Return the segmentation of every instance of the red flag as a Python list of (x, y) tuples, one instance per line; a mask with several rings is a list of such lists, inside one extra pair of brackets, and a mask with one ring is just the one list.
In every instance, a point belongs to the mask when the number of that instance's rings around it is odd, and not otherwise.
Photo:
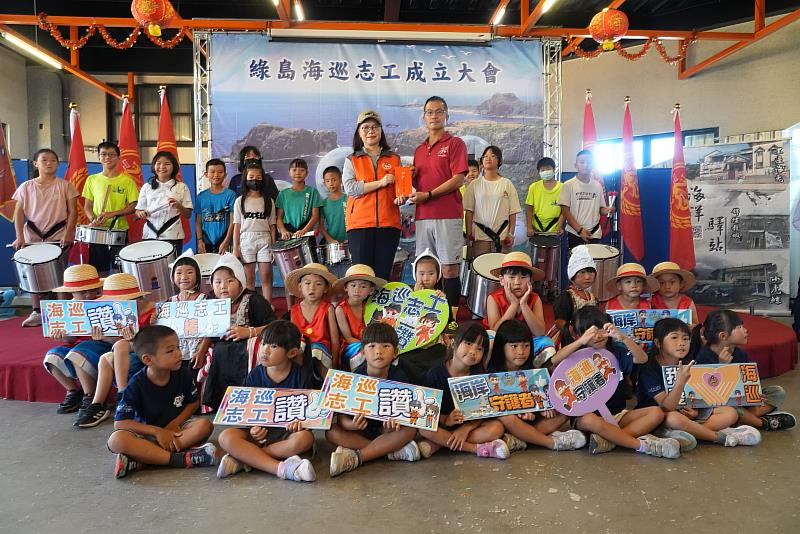
[[(123, 171), (133, 178), (138, 188), (142, 187), (143, 181), (140, 155), (128, 97), (123, 100), (123, 111), (120, 125), (119, 140), (119, 146), (121, 154), (120, 162)], [(144, 220), (138, 219), (132, 214), (127, 217), (129, 225), (129, 230), (128, 237), (130, 242), (140, 241), (142, 237), (142, 232), (144, 224)]]
[[(159, 127), (157, 147), (157, 151), (167, 151), (173, 154), (178, 161), (179, 160), (173, 126), (165, 89), (160, 90), (161, 101)], [(191, 239), (192, 235), (189, 220), (181, 216), (181, 221), (185, 234), (184, 243), (188, 243)], [(179, 166), (176, 179), (182, 182), (182, 173)]]
[(629, 103), (626, 99), (623, 129), (623, 164), (621, 184), (620, 226), (624, 243), (631, 255), (639, 262), (644, 255), (644, 244), (642, 226), (640, 198), (633, 146), (633, 130), (630, 112)]
[(77, 223), (80, 224), (86, 224), (89, 222), (83, 209), (84, 201), (82, 194), (88, 175), (88, 171), (79, 119), (79, 113), (76, 107), (72, 107), (70, 115), (71, 143), (65, 180), (72, 183), (80, 194), (78, 198), (79, 205)]
[(0, 215), (12, 223), (16, 203), (12, 198), (16, 188), (15, 176), (9, 153), (6, 146), (4, 130), (0, 122)]
[[(592, 153), (597, 139), (596, 129), (591, 101), (591, 93), (588, 89), (586, 93), (584, 112), (583, 131), (583, 138), (582, 149), (591, 151)], [(591, 173), (591, 178), (598, 182), (602, 188), (602, 192), (604, 199), (606, 196), (606, 192), (604, 180), (599, 174), (593, 166)], [(604, 236), (608, 234), (610, 230), (608, 223), (609, 219), (605, 214), (600, 219), (600, 225)]]
[(679, 117), (679, 110), (675, 109), (675, 133), (673, 162), (671, 180), (670, 203), (670, 250), (669, 259), (683, 268), (689, 270), (693, 269), (696, 263), (689, 205), (688, 190), (686, 178), (686, 170), (683, 149), (682, 134)]

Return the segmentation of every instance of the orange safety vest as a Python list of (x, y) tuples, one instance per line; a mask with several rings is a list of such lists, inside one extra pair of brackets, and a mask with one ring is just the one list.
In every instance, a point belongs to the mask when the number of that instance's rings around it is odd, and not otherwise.
[[(357, 197), (348, 195), (345, 217), (346, 226), (348, 230), (364, 228), (372, 228), (391, 227), (400, 229), (400, 211), (398, 206), (394, 204), (396, 196), (394, 184)], [(377, 170), (369, 155), (362, 151), (358, 151), (348, 157), (352, 163), (355, 177), (359, 180), (366, 183), (377, 181), (394, 172), (394, 168), (401, 165), (399, 156), (390, 151), (383, 151), (377, 161)]]

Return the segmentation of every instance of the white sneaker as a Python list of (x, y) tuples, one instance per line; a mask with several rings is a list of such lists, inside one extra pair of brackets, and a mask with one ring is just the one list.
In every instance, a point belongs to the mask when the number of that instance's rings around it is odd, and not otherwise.
[(22, 322), (22, 327), (32, 327), (41, 326), (42, 322), (40, 313), (36, 311), (32, 311), (30, 315)]
[(314, 468), (308, 459), (301, 459), (299, 456), (295, 455), (286, 459), (279, 465), (278, 474), (279, 478), (287, 480), (312, 482), (316, 480), (316, 476)]
[(725, 446), (735, 446), (739, 445), (748, 446), (753, 446), (759, 444), (761, 441), (761, 433), (754, 427), (746, 425), (742, 425), (735, 428), (728, 428), (719, 431), (726, 437)]
[(355, 470), (359, 465), (359, 460), (358, 455), (355, 450), (340, 446), (331, 454), (330, 463), (330, 476), (335, 477), (345, 472)]
[(573, 429), (565, 432), (554, 431), (551, 435), (554, 441), (554, 446), (553, 450), (559, 451), (564, 450), (572, 450), (579, 449), (585, 446), (587, 442), (585, 434), (578, 430)]
[(395, 461), (407, 461), (411, 462), (418, 461), (421, 457), (420, 449), (416, 442), (412, 440), (398, 450), (388, 454), (387, 459)]
[(679, 442), (681, 453), (691, 451), (697, 447), (697, 440), (693, 435), (685, 431), (674, 429), (662, 428), (655, 434), (659, 437), (676, 439)]
[(222, 479), (238, 473), (244, 470), (249, 470), (246, 465), (232, 457), (230, 454), (225, 454), (220, 461), (217, 472), (217, 478)]
[(509, 433), (505, 433), (502, 438), (502, 439), (506, 444), (510, 452), (514, 452), (521, 451), (527, 449), (527, 443), (524, 441)]
[(645, 435), (640, 438), (645, 444), (645, 454), (652, 456), (673, 459), (679, 458), (681, 454), (680, 448), (680, 444), (677, 439), (671, 438), (660, 438), (650, 435)]

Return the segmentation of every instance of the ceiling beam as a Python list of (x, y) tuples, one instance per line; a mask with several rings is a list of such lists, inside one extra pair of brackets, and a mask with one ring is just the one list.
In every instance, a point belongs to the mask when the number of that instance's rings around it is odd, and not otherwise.
[(385, 0), (384, 5), (384, 22), (395, 22), (399, 21), (400, 10), (401, 6), (401, 0)]
[(291, 23), (291, 0), (280, 0), (276, 8), (277, 13), (280, 20), (285, 23)]
[(754, 12), (755, 10), (754, 19), (755, 23), (754, 30), (756, 32), (763, 30), (765, 26), (765, 8), (766, 0), (754, 0)]
[(679, 65), (678, 79), (682, 80), (686, 79), (694, 75), (727, 57), (777, 31), (797, 20), (800, 20), (800, 8), (784, 16), (756, 32), (753, 39), (740, 41), (714, 54), (708, 58), (688, 68), (685, 68), (685, 62)]
[(522, 34), (528, 33), (540, 19), (544, 15), (543, 9), (544, 5), (549, 1), (547, 0), (539, 0), (533, 10), (522, 23), (520, 29)]
[[(574, 37), (562, 51), (562, 57), (568, 56), (574, 49), (578, 47), (585, 38), (583, 37)], [(615, 0), (610, 3), (607, 9), (616, 9), (620, 7), (626, 0)]]
[(510, 0), (501, 0), (493, 12), (489, 20), (489, 24), (494, 24), (495, 19), (501, 11), (504, 11)]

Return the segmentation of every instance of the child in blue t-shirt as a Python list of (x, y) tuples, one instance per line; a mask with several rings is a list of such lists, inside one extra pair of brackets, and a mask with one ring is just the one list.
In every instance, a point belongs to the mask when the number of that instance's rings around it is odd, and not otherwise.
[(325, 185), (328, 190), (328, 196), (322, 203), (319, 228), (322, 235), (326, 243), (346, 242), (347, 238), (345, 220), (345, 216), (347, 197), (342, 190), (342, 175), (340, 169), (335, 166), (330, 166), (325, 169), (323, 173), (323, 180)]
[[(752, 427), (744, 425), (734, 428), (730, 428), (736, 421), (738, 417), (735, 409), (730, 406), (720, 406), (696, 409), (690, 406), (679, 405), (686, 384), (689, 379), (694, 360), (684, 364), (684, 359), (689, 352), (691, 331), (685, 322), (676, 318), (665, 318), (656, 322), (653, 331), (653, 351), (648, 362), (640, 368), (638, 378), (638, 408), (658, 406), (665, 412), (665, 423), (658, 435), (677, 439), (682, 444), (682, 451), (695, 447), (697, 439), (728, 446), (755, 445), (760, 441), (760, 433)], [(673, 389), (667, 392), (664, 385), (662, 366), (678, 366), (676, 379)]]
[[(626, 411), (626, 397), (624, 388), (618, 386), (614, 393), (606, 403), (607, 408), (617, 421), (618, 426), (609, 423), (596, 413), (589, 413), (572, 419), (571, 424), (582, 431), (590, 432), (589, 448), (592, 454), (598, 454), (610, 451), (617, 445), (642, 453), (657, 457), (676, 458), (680, 456), (680, 444), (675, 438), (659, 438), (649, 434), (663, 422), (664, 414), (659, 407), (638, 408)], [(624, 380), (624, 376), (632, 372), (634, 363), (641, 364), (647, 362), (647, 355), (635, 341), (621, 332), (613, 324), (610, 317), (596, 306), (585, 306), (575, 313), (572, 324), (568, 325), (571, 336), (575, 341), (562, 347), (551, 360), (554, 367), (576, 351), (585, 347), (608, 350), (616, 357), (619, 367), (619, 379), (620, 383)]]
[[(746, 363), (750, 361), (746, 352), (739, 348), (748, 342), (748, 332), (742, 320), (734, 311), (723, 309), (710, 312), (703, 323), (696, 326), (693, 331), (691, 348), (690, 352), (697, 365), (737, 363)], [(789, 429), (796, 425), (795, 415), (779, 410), (787, 395), (783, 387), (776, 385), (762, 386), (763, 405), (737, 408), (739, 423), (767, 431)]]
[[(301, 459), (298, 455), (311, 449), (314, 444), (314, 437), (311, 431), (303, 428), (302, 421), (294, 420), (285, 428), (268, 428), (257, 426), (246, 428), (230, 428), (223, 431), (219, 438), (219, 443), (228, 453), (222, 458), (217, 473), (219, 479), (253, 468), (273, 474), (282, 479), (298, 481), (315, 481), (316, 475), (313, 467), (308, 459)], [(258, 353), (259, 364), (248, 375), (245, 381), (245, 387), (287, 389), (309, 389), (313, 387), (313, 369), (310, 342), (306, 341), (304, 349), (301, 345), (302, 336), (298, 327), (290, 321), (274, 321), (266, 327), (259, 336), (260, 346)]]
[(223, 185), (226, 175), (225, 164), (219, 159), (211, 159), (206, 164), (206, 175), (211, 186), (199, 194), (196, 200), (196, 211), (195, 232), (198, 237), (198, 253), (221, 253), (229, 250), (232, 240), (232, 227), (231, 220), (236, 198), (236, 193)]
[[(326, 439), (338, 447), (330, 459), (330, 475), (334, 477), (357, 468), (365, 462), (386, 456), (390, 460), (416, 461), (420, 459), (420, 451), (414, 439), (417, 431), (414, 427), (400, 426), (398, 422), (369, 420), (361, 414), (355, 417), (339, 414), (331, 429), (326, 432)], [(366, 361), (354, 370), (353, 373), (405, 383), (410, 382), (402, 370), (392, 364), (397, 357), (399, 341), (395, 329), (386, 323), (376, 322), (365, 327), (362, 339)]]
[(198, 391), (188, 368), (182, 366), (182, 358), (177, 334), (170, 328), (158, 325), (142, 328), (133, 340), (134, 351), (146, 367), (139, 372), (130, 380), (118, 405), (115, 417), (114, 432), (109, 438), (107, 446), (112, 453), (116, 453), (115, 476), (121, 478), (147, 464), (186, 468), (216, 465), (218, 460), (216, 447), (210, 442), (197, 447), (212, 434), (213, 424), (207, 419), (190, 419), (199, 406)]
[(283, 190), (279, 193), (276, 202), (277, 229), (282, 240), (300, 237), (314, 229), (319, 221), (319, 211), (323, 204), (320, 196), (317, 190), (304, 184), (308, 173), (308, 165), (305, 160), (298, 158), (290, 162), (289, 172), (292, 183), (291, 187)]
[(483, 326), (476, 322), (464, 323), (456, 330), (453, 343), (448, 350), (447, 358), (435, 365), (428, 371), (424, 386), (443, 391), (440, 419), (437, 432), (421, 430), (420, 434), (425, 439), (419, 443), (420, 454), (427, 459), (441, 447), (446, 447), (454, 451), (463, 451), (483, 457), (506, 459), (510, 454), (508, 447), (501, 438), (504, 432), (503, 424), (495, 418), (464, 421), (464, 414), (455, 408), (448, 381), (449, 377), (460, 377), (484, 374), (483, 355), (489, 351), (489, 337)]

